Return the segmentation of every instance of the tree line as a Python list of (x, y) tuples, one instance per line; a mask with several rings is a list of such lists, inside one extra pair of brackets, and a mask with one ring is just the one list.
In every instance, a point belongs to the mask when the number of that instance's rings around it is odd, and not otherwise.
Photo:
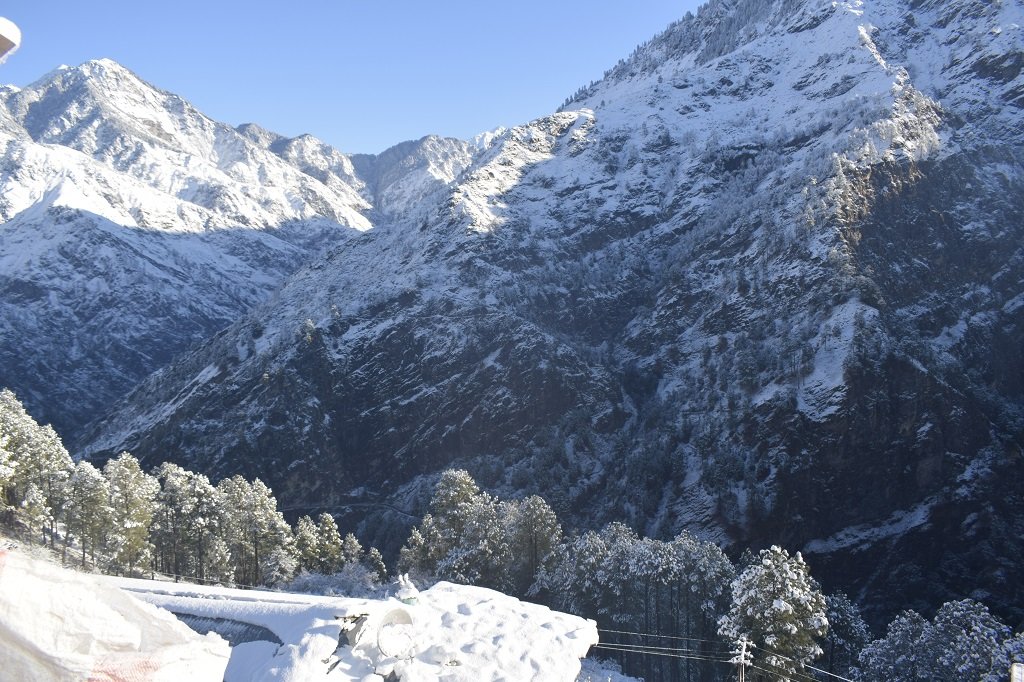
[(803, 680), (844, 678), (864, 682), (994, 682), (1007, 679), (1011, 661), (1024, 661), (1024, 633), (1015, 634), (979, 603), (968, 599), (944, 604), (930, 621), (911, 610), (897, 616), (882, 637), (874, 639), (857, 606), (844, 594), (824, 594), (801, 555), (775, 546), (730, 560), (719, 547), (684, 531), (670, 540), (646, 539), (621, 522), (576, 534), (565, 533), (551, 507), (540, 497), (504, 501), (480, 490), (468, 471), (450, 470), (441, 474), (427, 513), (401, 550), (398, 567), (422, 583), (442, 579), (488, 587), (596, 620), (601, 631), (601, 643), (592, 655), (617, 659), (624, 671), (652, 682), (734, 679), (741, 659), (745, 662), (745, 680)]
[[(625, 671), (652, 681), (730, 680), (741, 663), (749, 680), (851, 679), (860, 682), (993, 682), (1006, 679), (1011, 661), (1024, 661), (1024, 633), (1015, 633), (978, 602), (966, 600), (945, 603), (930, 621), (912, 610), (900, 614), (881, 637), (873, 639), (856, 605), (843, 594), (825, 595), (800, 554), (774, 546), (731, 561), (718, 546), (684, 532), (669, 540), (646, 539), (621, 522), (576, 534), (566, 533), (553, 510), (541, 496), (505, 501), (480, 490), (468, 471), (451, 470), (441, 473), (427, 512), (399, 552), (398, 567), (422, 585), (444, 580), (487, 587), (596, 620), (602, 632), (597, 656), (617, 659)], [(0, 391), (0, 520), (6, 528), (50, 547), (67, 562), (123, 575), (163, 574), (202, 582), (364, 596), (388, 580), (381, 552), (363, 548), (352, 532), (343, 536), (331, 514), (300, 517), (293, 528), (284, 518), (268, 485), (236, 476), (212, 484), (207, 477), (166, 462), (147, 474), (133, 456), (124, 452), (98, 469), (87, 461), (73, 462), (53, 428), (36, 424), (9, 390)]]
[(285, 519), (270, 488), (258, 479), (250, 481), (236, 475), (214, 484), (205, 476), (166, 462), (147, 474), (134, 456), (125, 451), (99, 469), (86, 460), (74, 462), (53, 428), (38, 425), (8, 389), (0, 392), (0, 519), (5, 527), (59, 552), (63, 561), (120, 575), (160, 574), (202, 582), (247, 586), (279, 586), (287, 583), (320, 591), (338, 587), (367, 591), (387, 579), (382, 555), (375, 549), (365, 550), (352, 533), (342, 536), (333, 516), (324, 512), (316, 521), (303, 515), (293, 529)]

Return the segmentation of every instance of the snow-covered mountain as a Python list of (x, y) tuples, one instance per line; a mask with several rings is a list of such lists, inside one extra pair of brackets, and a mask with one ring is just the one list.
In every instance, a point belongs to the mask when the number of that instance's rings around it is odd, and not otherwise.
[(54, 423), (68, 436), (180, 352), (204, 340), (268, 297), (297, 266), (389, 216), (413, 210), (409, 203), (451, 181), (470, 160), (470, 144), (433, 138), (405, 144), (393, 164), (382, 163), (400, 191), (376, 193), (377, 174), (362, 180), (349, 158), (307, 135), (290, 141), (247, 125), (237, 130), (207, 118), (178, 96), (158, 90), (108, 59), (60, 68), (26, 89), (0, 89), (0, 322), (0, 383), (16, 390), (40, 418)]
[[(364, 512), (376, 500), (412, 507), (430, 474), (456, 463), (499, 492), (538, 491), (579, 525), (624, 518), (654, 536), (687, 528), (735, 547), (780, 542), (805, 551), (828, 589), (845, 588), (883, 613), (904, 606), (924, 607), (969, 592), (1011, 610), (1023, 604), (1024, 503), (1014, 485), (1024, 468), (1024, 219), (1024, 7), (1021, 0), (981, 3), (964, 0), (713, 0), (642, 47), (553, 115), (504, 132), (448, 188), (303, 267), (269, 301), (198, 349), (153, 375), (90, 431), (87, 451), (98, 455), (126, 448), (153, 462), (168, 457), (216, 476), (241, 472), (269, 481), (287, 506)], [(402, 521), (370, 509), (364, 532), (393, 544)], [(289, 160), (276, 138), (246, 133)], [(330, 158), (313, 154), (315, 168), (333, 168)], [(374, 165), (351, 159), (357, 173)]]

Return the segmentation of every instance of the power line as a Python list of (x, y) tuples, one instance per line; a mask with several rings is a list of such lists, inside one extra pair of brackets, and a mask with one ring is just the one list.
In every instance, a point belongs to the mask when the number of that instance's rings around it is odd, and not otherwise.
[(844, 682), (854, 682), (854, 681), (806, 663), (801, 663), (795, 659), (762, 646), (760, 649), (780, 658), (782, 658), (799, 664), (809, 669), (840, 680)]
[(845, 682), (853, 682), (853, 680), (841, 676), (822, 669), (816, 667), (809, 664), (804, 664), (806, 668), (810, 669), (825, 675), (841, 680)]
[(687, 637), (665, 635), (650, 633), (646, 633), (626, 631), (598, 628), (598, 632), (633, 635), (644, 637), (654, 637), (668, 639), (708, 643), (722, 645), (724, 640), (712, 640)]
[(729, 664), (729, 660), (705, 656), (700, 656), (677, 654), (674, 653), (621, 648), (610, 645), (598, 644), (591, 648), (630, 653), (666, 657), (685, 660), (691, 660)]
[(820, 673), (843, 681), (844, 682), (855, 682), (849, 679), (822, 669), (818, 668), (807, 663), (802, 663), (791, 657), (780, 653), (764, 646), (759, 646), (758, 648), (780, 658), (788, 660)]
[[(699, 650), (651, 646), (647, 645), (634, 645), (625, 643), (614, 642), (606, 644), (595, 645), (604, 648), (612, 645), (620, 647), (629, 647), (629, 649), (617, 649), (621, 651), (632, 651), (636, 653), (649, 653), (653, 655), (660, 655), (657, 651), (672, 652), (692, 652), (712, 655), (725, 653), (717, 650), (705, 652)], [(598, 628), (598, 633), (607, 633), (628, 635), (651, 638), (656, 638), (722, 645), (722, 641), (676, 636)], [(803, 662), (803, 667), (844, 682), (855, 682), (850, 679)], [(781, 658), (798, 663), (796, 659), (762, 646), (756, 648)], [(804, 679), (813, 680), (814, 678), (803, 675)]]
[(722, 651), (706, 651), (699, 649), (688, 649), (682, 648), (662, 647), (616, 642), (604, 642), (610, 646), (614, 646), (630, 648), (639, 651), (662, 651), (680, 653), (691, 653), (705, 655), (724, 655), (732, 652)]
[[(815, 678), (798, 672), (786, 672), (785, 675), (787, 679), (791, 678), (803, 682), (819, 682)], [(750, 667), (756, 670), (768, 673), (771, 675), (778, 675), (780, 674), (778, 670), (772, 670), (751, 664)]]

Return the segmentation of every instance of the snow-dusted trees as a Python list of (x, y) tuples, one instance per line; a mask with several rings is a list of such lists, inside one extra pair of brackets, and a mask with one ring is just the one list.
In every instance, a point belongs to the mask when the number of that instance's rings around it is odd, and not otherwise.
[(412, 532), (401, 552), (400, 563), (402, 570), (423, 576), (431, 576), (488, 587), (524, 596), (531, 588), (538, 568), (548, 562), (562, 532), (554, 513), (543, 499), (534, 496), (521, 501), (501, 501), (481, 491), (470, 475), (465, 470), (449, 470), (442, 473), (430, 505), (430, 512)]
[(689, 638), (687, 646), (694, 655), (690, 659), (648, 656), (626, 656), (627, 667), (649, 679), (701, 678), (710, 680), (715, 673), (710, 661), (712, 650), (722, 650), (724, 645), (713, 643), (718, 615), (725, 610), (728, 600), (728, 586), (735, 572), (731, 563), (716, 545), (700, 541), (686, 532), (667, 542), (641, 537), (623, 524), (612, 523), (599, 532), (588, 532), (571, 540), (562, 547), (552, 568), (542, 572), (542, 581), (557, 605), (572, 612), (594, 618), (607, 629), (645, 634), (641, 636), (618, 635), (609, 639), (627, 646), (678, 646), (678, 637)]
[(49, 426), (40, 426), (28, 414), (12, 392), (5, 389), (0, 392), (0, 512), (6, 516), (9, 522), (20, 523), (37, 530), (43, 525), (47, 525), (52, 545), (55, 536), (56, 520), (62, 512), (66, 483), (73, 467), (71, 458), (55, 431)]
[(87, 549), (91, 550), (91, 555), (94, 561), (97, 547), (104, 539), (111, 525), (112, 516), (109, 501), (109, 490), (106, 478), (88, 461), (80, 461), (75, 465), (67, 485), (67, 498), (64, 510), (64, 520), (66, 528), (64, 547), (65, 559), (67, 552), (70, 536), (75, 535), (81, 546), (81, 564), (85, 566)]
[(381, 554), (375, 547), (365, 551), (357, 538), (351, 532), (341, 537), (335, 518), (324, 511), (316, 524), (309, 516), (300, 517), (295, 527), (293, 550), (299, 575), (288, 585), (288, 589), (324, 594), (343, 594), (351, 596), (360, 596), (374, 593), (387, 579), (387, 571)]
[(874, 641), (860, 652), (860, 678), (866, 682), (870, 680), (889, 680), (893, 682), (928, 679), (927, 674), (930, 663), (931, 652), (920, 648), (929, 623), (915, 611), (905, 611), (888, 624), (886, 637)]
[(123, 452), (116, 458), (108, 461), (103, 470), (108, 485), (111, 522), (105, 545), (110, 555), (110, 567), (114, 572), (131, 574), (142, 568), (148, 568), (151, 560), (153, 547), (149, 539), (151, 525), (156, 508), (156, 499), (161, 487), (156, 478), (143, 472), (137, 459), (127, 452)]
[(329, 575), (339, 571), (343, 564), (342, 553), (342, 546), (343, 542), (336, 522), (331, 514), (324, 512), (319, 516), (316, 548), (317, 564), (317, 571), (322, 574)]
[(94, 564), (114, 572), (159, 571), (188, 579), (270, 586), (293, 579), (300, 570), (332, 575), (347, 571), (341, 582), (364, 587), (378, 585), (386, 580), (386, 568), (379, 550), (365, 550), (353, 534), (342, 536), (332, 515), (321, 513), (318, 524), (307, 516), (299, 520), (296, 538), (285, 520), (269, 487), (257, 479), (251, 483), (238, 475), (213, 486), (207, 477), (170, 463), (159, 465), (151, 476), (143, 471), (138, 460), (126, 452), (107, 462), (101, 474), (89, 461), (74, 464), (52, 427), (37, 425), (10, 391), (0, 389), (0, 523), (26, 533), (29, 539), (49, 537), (53, 546), (61, 535), (64, 558), (73, 547), (83, 564), (91, 554)]
[(989, 613), (986, 607), (969, 599), (945, 603), (930, 623), (914, 611), (906, 611), (889, 624), (886, 636), (869, 644), (860, 654), (860, 680), (885, 680), (889, 682), (916, 682), (993, 681), (1006, 679), (1011, 660), (1024, 660), (1024, 638), (1020, 635), (1013, 637), (1009, 628)]
[(760, 552), (757, 559), (732, 581), (732, 601), (729, 613), (720, 620), (719, 633), (734, 642), (744, 638), (755, 643), (754, 665), (766, 672), (771, 679), (788, 679), (794, 675), (804, 675), (805, 666), (823, 653), (819, 643), (828, 630), (825, 599), (810, 576), (807, 566), (799, 553), (791, 557), (785, 549), (775, 546)]
[(300, 571), (313, 572), (317, 570), (319, 565), (318, 552), (318, 527), (309, 515), (303, 515), (298, 520), (294, 529), (294, 552), (297, 563), (297, 569)]
[(48, 505), (46, 498), (38, 487), (34, 483), (29, 485), (25, 495), (17, 511), (21, 522), (27, 530), (30, 542), (34, 542), (36, 538), (41, 537), (45, 543), (45, 531), (53, 526), (55, 519), (52, 511)]
[(235, 582), (244, 585), (273, 584), (291, 577), (295, 569), (295, 561), (292, 551), (292, 534), (289, 526), (277, 508), (277, 502), (269, 488), (258, 478), (251, 483), (237, 475), (219, 482), (216, 489), (224, 512), (224, 524), (221, 532), (230, 554)]
[(185, 576), (202, 581), (210, 580), (215, 581), (228, 580), (231, 575), (228, 549), (219, 532), (225, 519), (218, 492), (205, 476), (191, 472), (171, 463), (163, 463), (155, 472), (162, 488), (157, 497), (157, 508), (152, 527), (152, 538), (157, 551), (158, 569), (176, 576)]
[(823, 646), (824, 652), (820, 667), (827, 671), (848, 678), (856, 666), (858, 655), (870, 640), (870, 632), (856, 605), (843, 593), (826, 596), (826, 611), (829, 627)]
[(538, 496), (531, 496), (518, 503), (504, 505), (511, 515), (507, 522), (510, 527), (510, 543), (513, 555), (516, 559), (511, 567), (510, 581), (514, 593), (522, 595), (532, 590), (538, 573), (551, 567), (556, 550), (562, 541), (563, 531), (555, 513), (544, 499)]
[(430, 505), (430, 513), (425, 515), (419, 527), (414, 529), (400, 555), (400, 568), (419, 576), (434, 576), (459, 582), (497, 588), (495, 581), (499, 561), (494, 561), (494, 555), (503, 553), (496, 528), (498, 514), (496, 500), (481, 492), (472, 477), (465, 470), (449, 470), (442, 473)]

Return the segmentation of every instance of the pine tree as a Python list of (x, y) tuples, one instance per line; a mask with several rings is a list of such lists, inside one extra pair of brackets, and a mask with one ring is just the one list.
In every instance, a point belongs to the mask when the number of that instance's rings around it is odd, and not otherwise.
[(352, 533), (347, 533), (342, 541), (341, 552), (341, 561), (342, 565), (355, 564), (360, 563), (364, 554), (362, 545)]
[(65, 487), (73, 467), (72, 460), (55, 431), (49, 426), (40, 426), (26, 411), (10, 390), (0, 390), (0, 511), (16, 518), (30, 487), (34, 486), (43, 496), (45, 505), (49, 512), (49, 534), (52, 546), (56, 536), (56, 519), (64, 514)]
[(340, 570), (342, 566), (342, 541), (336, 521), (330, 514), (324, 512), (318, 517), (317, 554), (318, 572), (328, 576)]
[(515, 512), (506, 519), (511, 537), (512, 554), (516, 559), (515, 565), (511, 566), (513, 589), (518, 596), (534, 593), (541, 588), (535, 585), (538, 575), (552, 565), (555, 550), (562, 541), (563, 531), (554, 512), (544, 499), (538, 496), (530, 496), (515, 506)]
[(424, 528), (428, 533), (433, 524), (432, 518), (428, 513), (421, 522), (421, 526), (412, 528), (408, 539), (400, 550), (398, 564), (400, 573), (410, 575), (414, 582), (422, 585), (431, 583), (436, 567), (437, 559), (432, 554), (431, 550), (435, 545), (429, 545), (424, 534)]
[(758, 562), (750, 566), (732, 581), (732, 603), (729, 613), (721, 619), (719, 629), (721, 635), (735, 642), (744, 637), (755, 644), (754, 664), (764, 669), (771, 679), (785, 680), (795, 675), (805, 675), (805, 666), (823, 653), (817, 641), (827, 633), (828, 626), (825, 599), (810, 577), (808, 569), (799, 552), (793, 558), (782, 548), (774, 546), (760, 552)]
[(970, 599), (945, 603), (936, 614), (928, 634), (933, 641), (932, 648), (940, 652), (932, 675), (932, 679), (952, 682), (956, 680), (979, 680), (991, 671), (995, 659), (1004, 642), (1012, 637), (1010, 629), (993, 616), (983, 604)]
[(911, 609), (900, 614), (888, 625), (886, 636), (872, 642), (863, 649), (859, 657), (860, 679), (867, 681), (872, 680), (885, 680), (893, 682), (925, 680), (933, 658), (933, 652), (925, 651), (921, 646), (926, 630), (931, 626), (924, 618)]
[(222, 497), (205, 476), (191, 472), (171, 463), (164, 463), (154, 472), (162, 487), (157, 497), (157, 509), (153, 520), (151, 538), (156, 546), (160, 570), (205, 582), (217, 582), (230, 581), (232, 574), (229, 548), (221, 535), (226, 515)]
[(602, 610), (602, 590), (598, 576), (606, 562), (608, 549), (602, 535), (592, 531), (588, 531), (564, 544), (556, 551), (552, 567), (541, 572), (539, 583), (550, 593), (561, 608), (572, 613), (595, 619)]
[(115, 459), (109, 460), (102, 471), (108, 483), (109, 497), (112, 519), (106, 545), (111, 554), (111, 568), (117, 572), (126, 572), (130, 575), (138, 568), (145, 566), (151, 561), (153, 548), (149, 537), (160, 486), (156, 478), (143, 472), (137, 459), (127, 452), (123, 452)]
[(981, 682), (1005, 682), (1006, 676), (1006, 671), (1010, 670), (1012, 663), (1024, 664), (1024, 632), (1021, 632), (1005, 640), (994, 656), (991, 671), (983, 677)]
[(156, 469), (155, 474), (161, 487), (156, 498), (156, 505), (152, 523), (150, 537), (155, 549), (156, 566), (157, 570), (174, 575), (176, 579), (187, 571), (187, 511), (184, 505), (186, 494), (186, 471), (179, 466), (169, 463), (165, 463)]
[(890, 624), (885, 637), (870, 643), (862, 652), (860, 658), (860, 679), (885, 679), (894, 682), (958, 682), (962, 680), (1003, 680), (1013, 657), (1014, 639), (1010, 629), (989, 613), (985, 606), (970, 599), (945, 603), (930, 623), (913, 611), (902, 613)]
[(45, 532), (53, 520), (52, 513), (46, 503), (46, 499), (42, 492), (35, 484), (30, 483), (18, 511), (18, 515), (28, 531), (30, 542), (34, 542), (38, 536), (44, 544), (46, 539)]
[(829, 672), (847, 677), (853, 674), (860, 653), (870, 640), (870, 632), (858, 609), (844, 593), (826, 596), (827, 616), (830, 627), (823, 646), (825, 653), (821, 667)]
[(319, 567), (318, 552), (318, 528), (309, 515), (303, 515), (298, 519), (294, 531), (294, 544), (298, 570), (310, 572), (317, 571)]
[(106, 478), (90, 463), (83, 460), (76, 464), (68, 482), (68, 494), (64, 517), (67, 532), (64, 546), (65, 560), (68, 546), (67, 536), (71, 534), (77, 537), (81, 546), (81, 565), (85, 567), (87, 550), (91, 550), (91, 556), (95, 560), (97, 546), (101, 543), (111, 525), (112, 513), (109, 504), (109, 490)]
[(513, 564), (510, 527), (504, 522), (516, 513), (514, 503), (501, 503), (480, 490), (470, 475), (465, 470), (449, 470), (442, 473), (430, 505), (431, 513), (426, 516), (418, 530), (425, 549), (422, 557), (425, 573), (456, 582), (482, 586), (504, 591), (512, 590), (510, 568)]
[(363, 561), (364, 566), (372, 573), (378, 584), (382, 585), (387, 582), (387, 570), (381, 553), (377, 548), (371, 547), (367, 552)]
[(269, 487), (257, 478), (251, 483), (237, 475), (219, 482), (217, 489), (224, 508), (224, 523), (222, 536), (229, 549), (235, 582), (245, 585), (272, 584), (291, 577), (296, 565), (292, 554), (292, 536), (290, 528), (277, 508), (277, 503)]

